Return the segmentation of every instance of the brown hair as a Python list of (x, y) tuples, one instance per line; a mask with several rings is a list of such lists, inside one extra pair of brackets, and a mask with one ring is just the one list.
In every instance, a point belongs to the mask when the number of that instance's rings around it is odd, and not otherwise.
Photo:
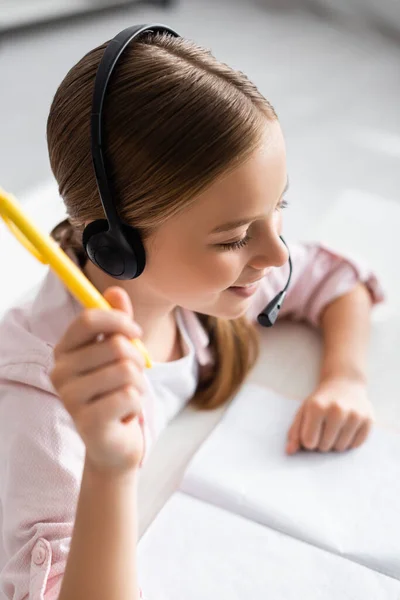
[[(277, 119), (274, 109), (245, 75), (216, 60), (211, 52), (184, 38), (175, 38), (167, 34), (147, 34), (125, 49), (111, 78), (104, 106), (104, 134), (106, 143), (108, 168), (113, 184), (117, 209), (122, 220), (138, 228), (144, 240), (167, 219), (187, 207), (220, 176), (246, 160), (259, 145), (266, 120)], [(104, 217), (92, 166), (90, 147), (90, 116), (94, 81), (98, 65), (106, 47), (105, 43), (86, 54), (68, 73), (55, 94), (47, 124), (47, 137), (51, 167), (67, 209), (68, 218), (51, 232), (63, 249), (73, 248), (82, 266), (87, 260), (80, 241), (85, 222)], [(192, 403), (201, 408), (213, 408), (222, 404), (236, 393), (258, 356), (258, 337), (253, 325), (245, 317), (229, 320), (197, 314), (209, 335), (215, 365), (207, 372), (203, 371)]]

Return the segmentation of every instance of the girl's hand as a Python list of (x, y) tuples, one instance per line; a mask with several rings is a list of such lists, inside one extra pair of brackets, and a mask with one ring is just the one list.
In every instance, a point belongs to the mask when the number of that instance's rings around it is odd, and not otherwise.
[(62, 402), (74, 420), (76, 427), (86, 446), (86, 463), (98, 471), (116, 474), (124, 473), (139, 466), (144, 452), (143, 419), (141, 400), (145, 388), (144, 375), (145, 362), (143, 356), (129, 340), (141, 336), (141, 329), (133, 319), (133, 311), (129, 297), (125, 291), (118, 287), (111, 287), (103, 294), (115, 310), (85, 309), (72, 323), (54, 350), (55, 365), (49, 377)]
[(314, 392), (302, 404), (296, 415), (288, 434), (288, 440), (286, 450), (287, 454), (294, 454), (302, 447), (309, 450), (318, 450), (325, 452), (332, 450), (341, 451), (360, 446), (366, 439), (375, 420), (373, 407), (367, 396), (366, 383), (339, 376), (322, 381)]

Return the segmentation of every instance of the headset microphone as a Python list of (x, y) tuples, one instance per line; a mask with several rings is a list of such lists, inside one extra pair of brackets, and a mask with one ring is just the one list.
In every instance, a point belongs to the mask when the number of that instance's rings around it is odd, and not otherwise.
[[(260, 314), (258, 315), (257, 320), (259, 324), (265, 327), (269, 327), (273, 326), (278, 316), (279, 311), (283, 303), (287, 290), (289, 286), (292, 274), (292, 263), (289, 250), (289, 269), (290, 267), (289, 276), (287, 282), (283, 290), (276, 295), (268, 304)], [(281, 235), (280, 238), (287, 248), (289, 249), (285, 241)]]

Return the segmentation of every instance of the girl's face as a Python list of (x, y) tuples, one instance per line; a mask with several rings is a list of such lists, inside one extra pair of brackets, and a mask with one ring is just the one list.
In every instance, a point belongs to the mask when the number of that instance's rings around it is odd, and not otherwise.
[(281, 207), (287, 181), (285, 145), (279, 122), (267, 122), (264, 141), (262, 145), (247, 162), (220, 179), (203, 193), (191, 207), (169, 220), (156, 231), (146, 244), (147, 261), (145, 270), (136, 283), (141, 282), (162, 300), (194, 311), (228, 319), (237, 318), (245, 313), (252, 299), (253, 294), (246, 297), (231, 290), (230, 286), (243, 286), (260, 279), (272, 268), (284, 265), (288, 259), (288, 251), (280, 239), (282, 223)]

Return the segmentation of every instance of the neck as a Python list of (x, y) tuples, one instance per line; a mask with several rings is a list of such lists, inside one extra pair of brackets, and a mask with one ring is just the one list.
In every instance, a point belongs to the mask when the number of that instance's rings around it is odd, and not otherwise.
[(125, 281), (112, 278), (98, 268), (88, 260), (83, 269), (84, 273), (102, 295), (106, 289), (113, 286), (117, 286), (122, 288), (126, 291), (130, 298), (133, 309), (134, 320), (140, 325), (143, 331), (142, 341), (151, 354), (152, 348), (158, 348), (161, 339), (171, 331), (171, 327), (175, 328), (175, 319), (174, 312), (176, 307), (172, 304), (164, 299), (160, 298), (146, 286), (145, 278)]

